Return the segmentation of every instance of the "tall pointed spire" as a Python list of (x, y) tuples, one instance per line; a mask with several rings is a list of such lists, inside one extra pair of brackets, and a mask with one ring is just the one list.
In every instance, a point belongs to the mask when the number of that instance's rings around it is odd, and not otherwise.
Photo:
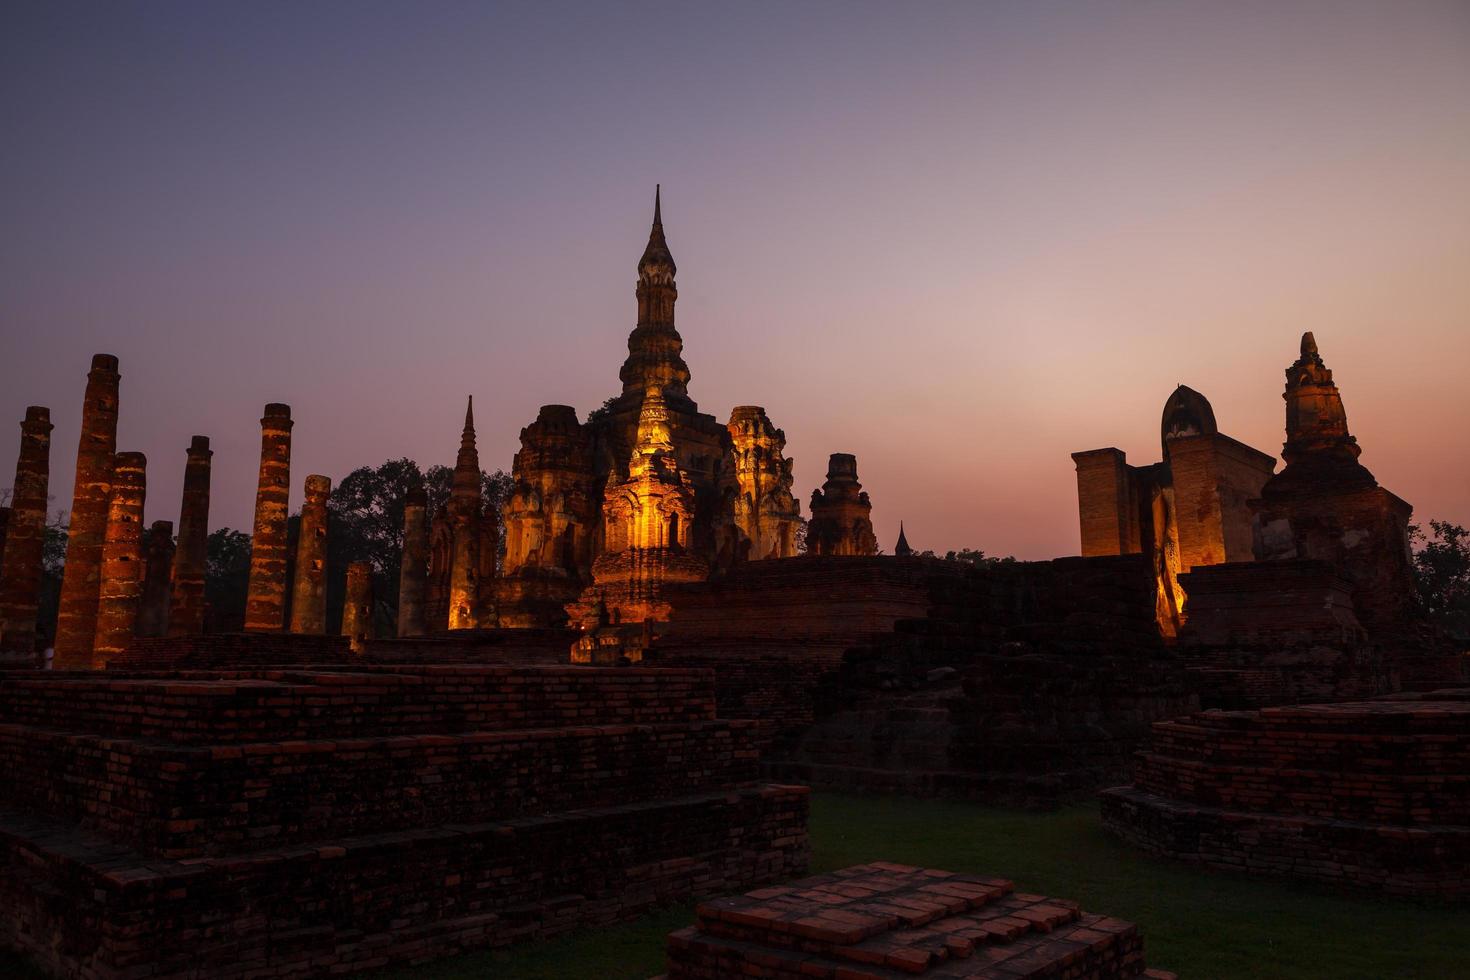
[(473, 419), (473, 404), (471, 395), (467, 407), (460, 448), (453, 477), (451, 494), (452, 498), (463, 502), (466, 507), (472, 507), (475, 514), (478, 515), (481, 492), (480, 472)]
[(648, 243), (639, 263), (640, 278), (668, 284), (672, 284), (677, 268), (667, 244), (661, 217), (661, 185), (656, 185), (655, 210)]
[(913, 552), (906, 538), (903, 522), (901, 520), (900, 529), (900, 533), (897, 540), (894, 551), (895, 556), (902, 557), (911, 556)]
[(462, 434), (462, 449), (467, 448), (474, 449), (475, 445), (475, 435), (473, 419), (473, 396), (469, 395), (464, 427)]
[(638, 305), (637, 326), (628, 339), (629, 354), (620, 371), (625, 404), (637, 404), (632, 400), (642, 397), (650, 384), (658, 385), (665, 396), (673, 399), (676, 405), (683, 405), (687, 397), (689, 370), (681, 355), (683, 342), (675, 328), (674, 311), (678, 293), (675, 282), (677, 268), (666, 241), (661, 215), (661, 186), (656, 185), (654, 215), (647, 246), (639, 261), (636, 294)]

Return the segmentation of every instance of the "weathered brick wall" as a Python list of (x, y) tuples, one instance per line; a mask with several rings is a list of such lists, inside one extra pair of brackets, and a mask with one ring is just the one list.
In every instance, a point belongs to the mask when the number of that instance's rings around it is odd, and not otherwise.
[(806, 867), (806, 789), (757, 784), (757, 722), (714, 720), (714, 674), (709, 670), (346, 664), (312, 668), (0, 675), (0, 835), (0, 944), (21, 949), (58, 974), (113, 980), (141, 977), (281, 977), (341, 972), (427, 959), (637, 915), (653, 905), (788, 876)]
[(436, 666), (364, 668), (345, 670), (294, 670), (167, 676), (167, 683), (145, 677), (91, 673), (9, 674), (0, 679), (0, 718), (8, 723), (75, 732), (106, 732), (111, 736), (160, 738), (180, 742), (258, 742), (492, 731), (604, 724), (653, 724), (709, 720), (715, 717), (713, 676), (711, 671), (632, 669), (593, 672), (582, 668)]
[(658, 800), (754, 781), (759, 753), (749, 737), (757, 722), (698, 722), (691, 724), (583, 727), (549, 730), (279, 742), (184, 747), (0, 726), (0, 773), (7, 777), (10, 804), (73, 820), (147, 853), (179, 858), (238, 853), (337, 835), (372, 833), (475, 819), (487, 820), (613, 804), (629, 799)]
[[(807, 795), (800, 787), (764, 787), (690, 796), (660, 805), (644, 803), (498, 822), (427, 828), (184, 864), (164, 859), (143, 860), (104, 842), (56, 835), (51, 823), (0, 813), (0, 945), (23, 951), (54, 974), (94, 978), (155, 977), (267, 978), (352, 972), (555, 935), (568, 929), (629, 919), (661, 904), (782, 879), (806, 867)], [(37, 859), (36, 840), (66, 848), (66, 858)]]
[(1153, 852), (1215, 867), (1304, 877), (1398, 893), (1446, 897), (1470, 897), (1470, 691), (1398, 696), (1371, 701), (1206, 713), (1158, 724), (1136, 770), (1133, 785), (1106, 790), (1102, 795), (1104, 824), (1122, 838)]

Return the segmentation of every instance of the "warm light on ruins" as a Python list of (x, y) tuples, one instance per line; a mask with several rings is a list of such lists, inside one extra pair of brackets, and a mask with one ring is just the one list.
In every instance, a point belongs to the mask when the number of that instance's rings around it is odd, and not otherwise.
[(372, 976), (699, 980), (1247, 980), (1465, 976), (1470, 937), (1470, 404), (1448, 376), (1469, 360), (1470, 7), (1452, 0), (1303, 0), (1259, 4), (807, 3), (267, 3), (12, 3), (0, 32), (5, 127), (3, 277), (0, 482), (0, 976), (106, 980), (320, 980)]

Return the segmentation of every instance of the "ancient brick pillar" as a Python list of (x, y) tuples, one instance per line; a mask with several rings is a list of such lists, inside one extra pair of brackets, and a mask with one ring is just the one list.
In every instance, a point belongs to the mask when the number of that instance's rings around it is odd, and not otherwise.
[(309, 475), (305, 482), (305, 497), (300, 520), (293, 589), (290, 631), (294, 633), (322, 635), (326, 629), (327, 501), (331, 491), (331, 479), (321, 475)]
[(175, 550), (172, 521), (154, 521), (149, 528), (145, 553), (145, 566), (136, 635), (146, 637), (157, 637), (165, 635), (170, 601), (171, 571)]
[(207, 557), (208, 519), (210, 495), (211, 452), (208, 437), (195, 435), (188, 448), (179, 525), (179, 531), (172, 572), (171, 604), (167, 622), (168, 636), (185, 636), (202, 634), (204, 626), (204, 595)]
[(41, 579), (49, 480), (49, 447), (52, 428), (47, 407), (30, 406), (21, 424), (22, 436), (12, 493), (9, 521), (0, 551), (0, 652), (30, 654), (34, 652), (39, 588)]
[(65, 565), (60, 595), (54, 666), (58, 669), (86, 669), (92, 664), (97, 622), (103, 543), (107, 522), (117, 424), (119, 385), (118, 360), (114, 355), (98, 354), (93, 357), (84, 399)]
[(356, 653), (361, 653), (367, 641), (375, 636), (373, 601), (372, 567), (370, 562), (358, 561), (348, 564), (346, 580), (346, 598), (343, 611), (342, 634), (350, 638), (351, 649)]
[(286, 570), (288, 553), (287, 534), (292, 419), (288, 404), (271, 403), (266, 406), (262, 420), (262, 443), (244, 627), (250, 631), (279, 631), (285, 627)]
[(429, 529), (426, 517), (427, 495), (421, 486), (407, 492), (404, 510), (404, 540), (401, 559), (398, 614), (398, 636), (403, 637), (425, 636), (427, 632), (425, 610), (429, 537)]
[(131, 646), (136, 632), (143, 582), (142, 523), (146, 482), (146, 459), (143, 453), (125, 452), (116, 454), (112, 472), (112, 486), (103, 548), (95, 644), (90, 666), (99, 670)]

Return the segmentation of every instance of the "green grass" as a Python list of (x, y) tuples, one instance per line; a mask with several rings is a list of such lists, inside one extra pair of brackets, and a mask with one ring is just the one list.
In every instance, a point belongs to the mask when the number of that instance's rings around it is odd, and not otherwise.
[[(1093, 805), (1047, 813), (1024, 813), (958, 803), (816, 794), (812, 811), (813, 871), (825, 871), (878, 859), (1010, 877), (1020, 889), (1077, 900), (1087, 909), (1135, 921), (1143, 928), (1149, 964), (1179, 972), (1185, 980), (1284, 978), (1470, 980), (1470, 909), (1340, 893), (1305, 884), (1212, 873), (1146, 857), (1105, 834)], [(375, 980), (643, 980), (662, 971), (665, 934), (693, 922), (693, 905), (666, 908), (636, 923), (578, 933), (549, 942), (467, 955), (422, 967), (379, 973)], [(6, 969), (15, 965), (0, 956), (0, 976), (23, 976)]]

